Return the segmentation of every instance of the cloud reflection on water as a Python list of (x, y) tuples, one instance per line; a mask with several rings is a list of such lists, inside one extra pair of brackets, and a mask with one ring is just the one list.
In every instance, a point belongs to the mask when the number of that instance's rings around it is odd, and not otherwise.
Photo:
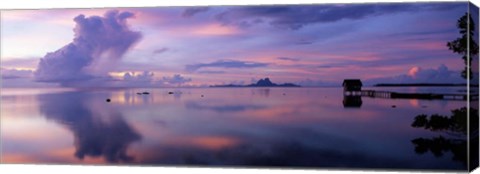
[[(134, 158), (127, 154), (127, 149), (130, 144), (141, 139), (141, 135), (134, 130), (123, 118), (122, 114), (105, 106), (101, 106), (105, 109), (99, 110), (93, 108), (88, 104), (91, 100), (93, 94), (82, 92), (69, 92), (58, 94), (46, 94), (37, 96), (40, 103), (40, 112), (44, 114), (46, 118), (61, 124), (71, 130), (74, 136), (76, 151), (74, 155), (81, 160), (86, 156), (99, 157), (104, 157), (107, 162), (128, 162)], [(102, 102), (96, 104), (105, 105)]]

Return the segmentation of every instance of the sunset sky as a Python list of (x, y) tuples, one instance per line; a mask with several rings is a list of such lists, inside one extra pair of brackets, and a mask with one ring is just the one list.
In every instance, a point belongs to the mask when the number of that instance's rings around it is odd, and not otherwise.
[[(449, 3), (350, 4), (278, 6), (235, 6), (131, 8), (24, 10), (1, 11), (1, 70), (3, 87), (26, 87), (49, 86), (82, 87), (156, 87), (205, 86), (217, 84), (249, 84), (261, 78), (269, 77), (275, 83), (295, 83), (305, 86), (324, 86), (339, 85), (346, 78), (359, 78), (368, 83), (413, 83), (424, 82), (437, 83), (442, 82), (465, 83), (459, 75), (464, 66), (461, 56), (453, 53), (447, 48), (446, 43), (460, 36), (456, 27), (457, 20), (467, 11), (467, 2)], [(478, 9), (471, 12), (478, 17)]]

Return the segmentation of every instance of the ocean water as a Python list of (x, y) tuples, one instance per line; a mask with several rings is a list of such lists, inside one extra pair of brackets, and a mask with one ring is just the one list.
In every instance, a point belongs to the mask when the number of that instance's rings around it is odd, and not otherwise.
[[(1, 92), (1, 163), (65, 164), (139, 165), (148, 166), (269, 167), (294, 168), (363, 168), (457, 170), (465, 170), (467, 161), (453, 148), (442, 148), (439, 154), (430, 149), (443, 146), (433, 141), (422, 147), (414, 143), (415, 139), (432, 140), (439, 137), (457, 142), (465, 140), (456, 136), (411, 126), (416, 116), (422, 114), (432, 114), (451, 115), (451, 110), (467, 106), (465, 101), (442, 100), (391, 99), (365, 97), (350, 99), (344, 98), (342, 88), (188, 88), (128, 89), (16, 89), (3, 88)], [(401, 88), (407, 91), (429, 91), (425, 88), (417, 88), (411, 89)], [(460, 88), (448, 88), (448, 92), (459, 92)], [(149, 91), (150, 95), (138, 95), (137, 92)], [(398, 91), (394, 88), (382, 89)], [(108, 97), (112, 102), (105, 102)]]

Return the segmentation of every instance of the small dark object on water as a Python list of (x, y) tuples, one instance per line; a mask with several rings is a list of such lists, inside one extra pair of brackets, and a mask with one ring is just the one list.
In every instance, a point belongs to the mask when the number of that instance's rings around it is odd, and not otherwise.
[(175, 92), (168, 92), (168, 94), (173, 94)]
[(106, 99), (106, 102), (110, 102), (112, 100), (110, 99)]
[(143, 92), (142, 94), (143, 94), (147, 95), (151, 93), (147, 92)]
[(135, 94), (142, 95), (142, 93), (138, 92)]
[(428, 106), (423, 105), (420, 107), (425, 108)]
[(286, 95), (284, 92), (283, 95)]
[(393, 105), (390, 107), (395, 108), (396, 108), (396, 105)]
[(201, 97), (204, 97), (204, 95), (201, 95)]

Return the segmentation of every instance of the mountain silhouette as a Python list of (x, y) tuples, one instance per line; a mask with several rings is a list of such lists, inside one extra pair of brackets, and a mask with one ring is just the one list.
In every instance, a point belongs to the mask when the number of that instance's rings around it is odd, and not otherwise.
[(209, 87), (300, 87), (302, 86), (291, 83), (278, 84), (271, 82), (271, 80), (267, 77), (268, 78), (258, 80), (257, 83), (253, 83), (248, 85), (236, 85), (232, 84), (222, 85), (213, 85)]
[(276, 84), (272, 83), (269, 78), (264, 78), (266, 79), (261, 79), (254, 85), (257, 86), (276, 86)]

